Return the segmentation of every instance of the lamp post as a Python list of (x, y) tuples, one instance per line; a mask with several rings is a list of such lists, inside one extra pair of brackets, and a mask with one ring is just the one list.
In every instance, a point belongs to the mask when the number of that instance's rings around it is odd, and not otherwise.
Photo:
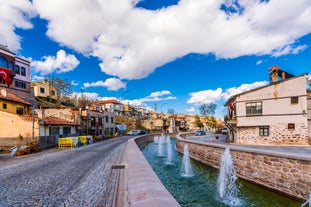
[(163, 113), (162, 108), (163, 104), (164, 105), (168, 103), (161, 103), (161, 115)]
[(89, 135), (88, 131), (88, 127), (89, 123), (88, 124), (89, 120), (89, 113), (88, 109), (89, 109), (87, 105), (86, 108), (86, 114), (87, 112), (86, 117), (86, 134)]

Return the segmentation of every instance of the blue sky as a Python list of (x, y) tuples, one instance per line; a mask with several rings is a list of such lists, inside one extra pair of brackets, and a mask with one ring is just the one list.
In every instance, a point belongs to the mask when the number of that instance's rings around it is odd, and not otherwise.
[(175, 113), (199, 114), (198, 107), (204, 103), (217, 103), (216, 117), (223, 117), (224, 111), (223, 104), (230, 96), (268, 83), (268, 69), (272, 66), (279, 66), (284, 70), (295, 75), (311, 72), (311, 2), (307, 0), (288, 1), (280, 0), (269, 1), (203, 0), (192, 1), (188, 0), (116, 0), (112, 1), (106, 0), (69, 0), (65, 1), (57, 0), (50, 1), (44, 0), (19, 0), (13, 1), (5, 0), (0, 2), (0, 43), (8, 45), (9, 49), (21, 56), (31, 60), (31, 69), (32, 79), (38, 81), (49, 76), (65, 78), (72, 82), (75, 96), (83, 93), (93, 100), (108, 99), (114, 98), (130, 104), (153, 109), (156, 103), (158, 112), (165, 112), (169, 109), (174, 109)]

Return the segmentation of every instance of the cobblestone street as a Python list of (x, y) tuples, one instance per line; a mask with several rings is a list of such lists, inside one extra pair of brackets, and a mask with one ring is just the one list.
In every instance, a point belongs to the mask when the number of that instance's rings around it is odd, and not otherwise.
[(71, 150), (61, 150), (51, 149), (38, 153), (20, 157), (8, 158), (10, 157), (0, 156), (0, 206), (97, 206), (112, 206), (118, 170), (111, 170), (111, 165), (122, 162), (123, 152), (127, 142), (128, 138), (119, 138), (100, 142)]

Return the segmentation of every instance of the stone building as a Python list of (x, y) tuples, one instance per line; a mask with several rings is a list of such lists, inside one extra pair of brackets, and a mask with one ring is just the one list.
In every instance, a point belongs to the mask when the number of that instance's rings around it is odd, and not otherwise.
[[(264, 144), (271, 145), (275, 144), (294, 145), (308, 145), (308, 134), (311, 130), (310, 119), (310, 114), (306, 113), (308, 108), (310, 113), (311, 102), (309, 100), (307, 104), (306, 74), (290, 77), (285, 74), (277, 68), (271, 73), (271, 84), (251, 90), (235, 95), (228, 100), (226, 104), (228, 110), (228, 114), (225, 118), (225, 122), (229, 130), (228, 137), (230, 141), (239, 144)], [(281, 81), (277, 77), (282, 77)]]

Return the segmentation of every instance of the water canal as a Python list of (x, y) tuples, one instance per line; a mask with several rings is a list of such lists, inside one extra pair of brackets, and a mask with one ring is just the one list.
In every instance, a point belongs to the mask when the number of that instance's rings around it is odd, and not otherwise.
[(191, 164), (193, 175), (192, 177), (185, 177), (181, 176), (182, 163), (183, 155), (178, 153), (175, 149), (175, 139), (171, 139), (172, 149), (169, 153), (170, 163), (167, 162), (167, 158), (168, 150), (164, 143), (161, 149), (161, 156), (158, 155), (159, 147), (157, 143), (152, 142), (145, 146), (142, 151), (147, 160), (154, 170), (163, 184), (182, 207), (210, 207), (208, 206), (216, 207), (237, 206), (258, 207), (256, 206), (265, 207), (296, 207), (301, 206), (301, 203), (283, 196), (251, 183), (238, 179), (236, 183), (238, 190), (238, 197), (237, 202), (233, 203), (227, 200), (221, 199), (218, 194), (217, 187), (217, 181), (219, 173), (219, 170), (207, 166), (201, 163), (191, 159)]

